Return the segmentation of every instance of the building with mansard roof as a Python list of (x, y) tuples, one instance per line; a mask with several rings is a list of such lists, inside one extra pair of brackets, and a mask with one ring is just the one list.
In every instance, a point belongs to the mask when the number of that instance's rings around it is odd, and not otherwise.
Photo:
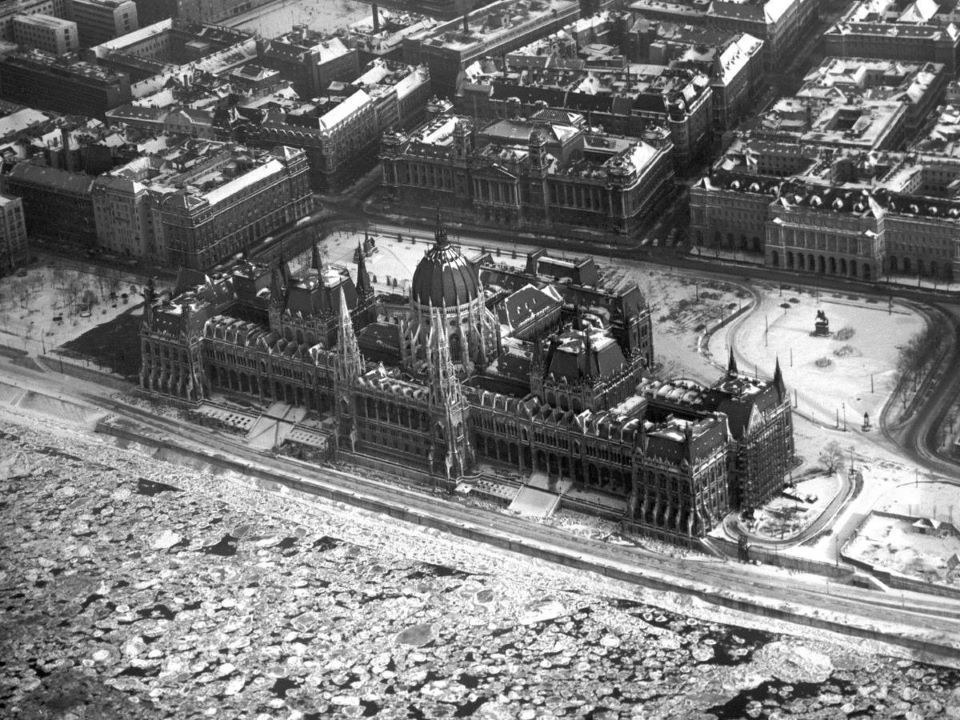
[(674, 193), (672, 145), (665, 131), (639, 139), (594, 132), (580, 115), (544, 110), (526, 118), (501, 119), (478, 128), (470, 117), (441, 112), (410, 133), (388, 132), (382, 136), (380, 157), (386, 193), (400, 200), (423, 198), (424, 193), (447, 206), (471, 209), (479, 219), (515, 227), (569, 225), (601, 227), (620, 234), (631, 234)]
[(703, 253), (719, 247), (760, 253), (769, 267), (870, 281), (892, 274), (917, 274), (938, 279), (954, 279), (960, 271), (960, 160), (946, 153), (918, 152), (859, 151), (744, 137), (738, 140), (690, 190), (690, 237)]
[(687, 381), (664, 382), (652, 376), (652, 326), (650, 309), (636, 285), (605, 276), (592, 259), (565, 260), (534, 252), (522, 270), (497, 267), (489, 258), (469, 259), (451, 244), (438, 218), (434, 244), (417, 266), (408, 298), (373, 296), (361, 249), (354, 279), (348, 269), (323, 266), (315, 249), (311, 268), (294, 277), (283, 260), (273, 267), (242, 261), (214, 276), (184, 270), (173, 294), (147, 290), (141, 337), (142, 352), (141, 385), (150, 391), (196, 401), (218, 392), (238, 394), (265, 404), (277, 400), (303, 407), (328, 421), (331, 451), (356, 464), (387, 458), (433, 475), (439, 486), (474, 488), (483, 465), (511, 470), (523, 477), (542, 473), (553, 482), (592, 492), (598, 502), (577, 507), (619, 519), (630, 530), (693, 546), (731, 510), (759, 505), (780, 491), (794, 455), (790, 403), (778, 364), (771, 382), (739, 374), (733, 357), (725, 375), (710, 388)]

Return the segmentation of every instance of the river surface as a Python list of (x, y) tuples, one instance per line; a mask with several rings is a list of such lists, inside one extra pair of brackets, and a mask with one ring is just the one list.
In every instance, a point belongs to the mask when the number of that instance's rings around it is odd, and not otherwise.
[(960, 718), (960, 678), (956, 671), (883, 655), (870, 646), (836, 643), (812, 631), (799, 636), (705, 618), (701, 607), (682, 612), (590, 576), (497, 552), (341, 507), (312, 508), (296, 500), (267, 496), (241, 481), (157, 461), (141, 448), (117, 446), (101, 437), (0, 420), (0, 609), (0, 716), (15, 718), (432, 718), (455, 717), (500, 718)]

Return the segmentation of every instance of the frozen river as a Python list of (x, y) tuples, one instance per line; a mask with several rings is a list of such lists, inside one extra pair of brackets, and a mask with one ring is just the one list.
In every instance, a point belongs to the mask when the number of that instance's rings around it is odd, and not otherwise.
[(169, 464), (135, 448), (121, 447), (80, 430), (55, 430), (0, 409), (0, 458), (6, 458), (0, 478), (5, 531), (0, 536), (0, 602), (4, 610), (0, 636), (5, 668), (0, 683), (0, 707), (5, 717), (193, 718), (475, 717), (480, 718), (688, 718), (959, 717), (960, 677), (953, 671), (884, 656), (867, 646), (835, 644), (814, 630), (793, 638), (765, 621), (762, 631), (727, 621), (687, 598), (656, 595), (342, 507), (305, 505), (294, 498), (265, 495), (242, 477), (218, 476)]

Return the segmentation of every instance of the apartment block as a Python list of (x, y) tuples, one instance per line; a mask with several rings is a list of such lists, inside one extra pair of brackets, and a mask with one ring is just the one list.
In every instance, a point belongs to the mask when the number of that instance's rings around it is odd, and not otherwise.
[(914, 62), (931, 62), (943, 64), (951, 77), (960, 69), (960, 32), (956, 26), (954, 5), (949, 4), (939, 5), (933, 2), (917, 2), (903, 3), (892, 0), (862, 0), (852, 6), (835, 25), (824, 34), (825, 54), (846, 57), (863, 57)]
[(304, 97), (314, 97), (324, 92), (332, 81), (350, 82), (359, 75), (358, 50), (347, 47), (339, 38), (312, 31), (304, 26), (297, 26), (291, 32), (269, 41), (262, 57), (263, 64), (280, 72), (284, 78), (292, 82), (295, 89)]
[(313, 198), (309, 186), (306, 156), (302, 151), (280, 147), (271, 152), (261, 152), (230, 144), (192, 140), (162, 154), (137, 159), (93, 180), (92, 195), (98, 242), (104, 248), (121, 255), (150, 258), (169, 266), (205, 270), (248, 248), (275, 230), (313, 211)]
[(96, 244), (96, 235), (91, 194), (92, 176), (26, 162), (20, 162), (7, 174), (2, 177), (3, 193), (21, 198), (27, 229), (31, 237), (41, 237), (67, 244), (89, 248)]
[(66, 18), (66, 0), (20, 0), (12, 1), (0, 2), (0, 40), (9, 41), (14, 41), (14, 19), (19, 16), (41, 14), (61, 18)]
[(0, 94), (4, 99), (34, 107), (61, 112), (101, 117), (109, 110), (131, 100), (130, 80), (126, 74), (110, 72), (96, 65), (67, 56), (62, 58), (36, 49), (8, 57), (0, 61)]
[(67, 20), (43, 14), (15, 16), (14, 20), (14, 39), (22, 48), (35, 48), (59, 56), (76, 50), (79, 46), (78, 30), (76, 24)]
[(0, 275), (22, 263), (28, 259), (28, 246), (26, 228), (22, 200), (18, 197), (0, 194)]
[(487, 56), (496, 57), (526, 45), (538, 38), (560, 29), (580, 16), (580, 8), (577, 0), (501, 0), (464, 15), (461, 19), (451, 21), (438, 25), (426, 34), (403, 38), (403, 55), (406, 63), (427, 65), (437, 94), (452, 99), (459, 93), (463, 79), (463, 71), (470, 64)]
[(81, 46), (89, 47), (129, 33), (139, 28), (137, 6), (132, 0), (68, 0), (69, 4), (67, 9), (71, 19), (76, 22), (80, 35)]
[(744, 32), (763, 41), (764, 47), (765, 68), (769, 70), (787, 60), (809, 25), (816, 21), (819, 4), (819, 0), (747, 0), (743, 2), (705, 2), (701, 0), (637, 0), (628, 6), (630, 11), (648, 20), (656, 20), (682, 26), (689, 25), (700, 26), (733, 33)]

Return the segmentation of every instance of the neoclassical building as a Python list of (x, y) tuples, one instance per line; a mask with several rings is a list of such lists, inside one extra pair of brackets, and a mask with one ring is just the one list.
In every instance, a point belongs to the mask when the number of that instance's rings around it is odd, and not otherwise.
[(484, 221), (513, 227), (566, 225), (600, 227), (619, 234), (636, 232), (648, 216), (666, 203), (675, 191), (671, 139), (654, 127), (640, 139), (595, 132), (586, 126), (584, 117), (576, 113), (544, 109), (527, 118), (514, 117), (476, 125), (472, 118), (441, 112), (411, 132), (387, 132), (382, 136), (380, 157), (385, 190), (396, 199), (419, 201), (426, 193), (446, 206), (470, 210)]
[(322, 266), (316, 253), (313, 267), (294, 278), (282, 260), (276, 268), (240, 261), (229, 272), (209, 277), (184, 272), (174, 293), (148, 291), (141, 334), (143, 387), (196, 402), (216, 392), (237, 393), (262, 402), (279, 400), (303, 407), (330, 420), (332, 447), (352, 461), (387, 457), (430, 473), (446, 488), (473, 481), (485, 466), (513, 468), (522, 478), (541, 473), (557, 483), (595, 491), (629, 530), (691, 545), (732, 510), (760, 505), (781, 490), (794, 453), (790, 403), (778, 364), (771, 381), (746, 377), (732, 360), (726, 373), (710, 388), (687, 380), (663, 381), (650, 374), (653, 350), (651, 312), (638, 288), (608, 281), (592, 259), (562, 260), (539, 251), (529, 256), (525, 269), (497, 266), (490, 258), (468, 259), (450, 241), (438, 219), (434, 242), (414, 272), (408, 304), (377, 298), (371, 291), (360, 251), (355, 281), (347, 269)]

